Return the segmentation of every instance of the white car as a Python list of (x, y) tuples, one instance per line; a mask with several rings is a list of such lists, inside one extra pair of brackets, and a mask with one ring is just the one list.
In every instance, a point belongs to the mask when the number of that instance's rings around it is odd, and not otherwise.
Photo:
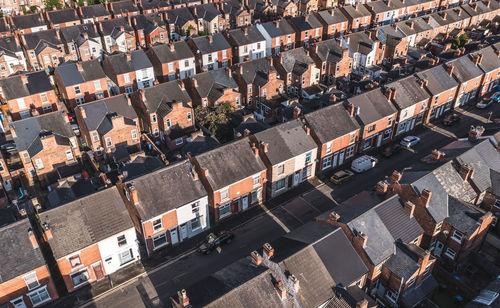
[(420, 138), (415, 136), (406, 136), (400, 143), (400, 145), (404, 147), (409, 148), (419, 143), (420, 142)]
[(491, 99), (484, 99), (477, 103), (476, 106), (476, 107), (480, 109), (484, 109), (488, 107), (496, 102), (500, 101), (500, 92), (496, 92), (489, 98)]
[(353, 160), (351, 165), (351, 169), (357, 173), (361, 173), (366, 171), (375, 167), (379, 160), (371, 156), (365, 155), (362, 156), (357, 158)]

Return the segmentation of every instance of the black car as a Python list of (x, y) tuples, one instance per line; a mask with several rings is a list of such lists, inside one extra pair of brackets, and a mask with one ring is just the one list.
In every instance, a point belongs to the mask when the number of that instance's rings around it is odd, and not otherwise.
[(399, 144), (394, 144), (396, 145), (389, 146), (382, 150), (381, 154), (382, 156), (387, 158), (393, 156), (393, 155), (398, 153), (401, 152), (402, 148), (403, 147)]
[(451, 114), (444, 118), (443, 123), (443, 125), (447, 126), (451, 126), (460, 121), (460, 116), (456, 114)]
[(221, 245), (230, 243), (234, 237), (233, 233), (229, 231), (221, 231), (215, 235), (214, 233), (210, 233), (206, 238), (204, 242), (200, 244), (199, 248), (198, 249), (199, 252), (204, 254), (208, 254), (215, 249)]

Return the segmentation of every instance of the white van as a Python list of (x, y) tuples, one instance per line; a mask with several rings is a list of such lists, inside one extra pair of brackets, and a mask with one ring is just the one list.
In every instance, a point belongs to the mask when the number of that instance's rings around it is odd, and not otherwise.
[(352, 161), (351, 168), (354, 172), (360, 173), (364, 172), (375, 167), (379, 160), (375, 158), (367, 155), (364, 155)]

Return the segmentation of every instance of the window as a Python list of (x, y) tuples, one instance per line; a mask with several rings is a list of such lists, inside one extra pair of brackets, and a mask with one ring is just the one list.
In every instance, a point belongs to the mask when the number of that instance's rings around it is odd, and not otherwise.
[(228, 188), (224, 188), (226, 189), (221, 190), (220, 194), (221, 198), (221, 201), (225, 201), (225, 200), (229, 199), (229, 195)]
[(167, 239), (165, 231), (164, 233), (162, 233), (152, 237), (152, 240), (154, 249), (156, 249), (164, 246), (168, 244)]
[(350, 137), (349, 144), (351, 144), (355, 142), (356, 138), (356, 133), (354, 132), (355, 133), (350, 133)]
[(33, 272), (23, 277), (28, 288), (28, 290), (31, 290), (36, 288), (40, 286), (40, 284), (37, 278), (36, 273), (37, 272)]
[(352, 145), (347, 148), (346, 147), (345, 157), (348, 158), (352, 157), (354, 155), (354, 151), (355, 147), (356, 146)]
[(191, 226), (191, 230), (194, 231), (200, 228), (201, 228), (201, 218), (203, 217), (197, 217), (193, 219), (190, 222)]
[(133, 256), (132, 249), (129, 249), (119, 253), (118, 256), (120, 261), (120, 265), (124, 265), (124, 264), (128, 263), (133, 260)]
[(130, 85), (126, 86), (125, 87), (125, 93), (129, 94), (133, 92), (133, 87)]
[(156, 114), (153, 114), (151, 117), (151, 122), (152, 124), (157, 123), (157, 118)]
[(220, 205), (219, 208), (219, 219), (226, 217), (231, 214), (231, 210), (230, 203), (225, 203), (227, 204)]
[(18, 108), (21, 109), (26, 109), (26, 105), (24, 99), (25, 98), (21, 98), (17, 99)]
[(67, 160), (73, 160), (73, 155), (72, 150), (66, 150), (65, 152)]
[(407, 288), (409, 288), (413, 286), (415, 282), (415, 277), (411, 279), (407, 282)]
[(101, 88), (101, 84), (100, 80), (95, 80), (93, 81), (95, 90), (97, 91), (103, 89)]
[(326, 154), (330, 154), (332, 151), (332, 142), (328, 142), (330, 143), (327, 143), (326, 150)]
[(158, 137), (159, 135), (159, 128), (156, 127), (156, 129), (155, 127), (153, 133), (155, 137)]
[(378, 264), (380, 265), (376, 266), (374, 273), (375, 271), (375, 275), (377, 275), (381, 273), (382, 265), (383, 264)]
[(389, 117), (388, 120), (387, 126), (391, 126), (392, 124), (392, 117)]
[(312, 152), (308, 152), (307, 154), (306, 152), (305, 163), (306, 165), (311, 163)]
[(256, 175), (258, 176), (254, 176), (253, 179), (253, 187), (255, 187), (259, 185), (260, 185), (260, 179), (261, 179), (260, 175)]
[(137, 130), (135, 129), (133, 130), (131, 130), (131, 135), (132, 139), (135, 139), (133, 140), (137, 139)]
[(187, 120), (190, 121), (192, 120), (192, 116), (191, 112), (188, 112), (187, 115)]
[(161, 230), (162, 228), (162, 224), (161, 219), (156, 219), (158, 220), (154, 220), (152, 224), (153, 224), (153, 229), (155, 232)]
[(276, 186), (275, 190), (278, 191), (284, 188), (285, 186), (285, 178), (284, 178), (282, 179), (281, 179), (276, 182)]
[(170, 119), (166, 119), (166, 127), (169, 128), (171, 127), (171, 120)]
[(129, 83), (130, 82), (130, 78), (128, 73), (127, 73), (123, 75), (124, 77), (124, 81), (125, 83)]
[(82, 263), (79, 255), (75, 255), (70, 257), (69, 256), (69, 261), (72, 268), (78, 267), (78, 266), (82, 265)]
[(185, 68), (189, 67), (189, 60), (185, 60), (184, 64)]
[(251, 94), (252, 92), (252, 85), (248, 85), (248, 93)]
[(240, 97), (236, 97), (235, 100), (235, 104), (238, 105), (239, 105)]
[(447, 248), (445, 252), (446, 253), (444, 254), (453, 260), (455, 258), (456, 254), (456, 252), (450, 248)]
[(374, 124), (368, 127), (368, 132), (372, 132), (375, 131), (376, 125), (377, 124)]
[(442, 222), (441, 222), (437, 224), (435, 230), (434, 235), (440, 232), (442, 227)]
[(176, 147), (178, 145), (182, 145), (183, 143), (183, 138), (181, 137), (176, 139), (175, 138), (175, 143)]
[(83, 96), (81, 97), (75, 98), (75, 101), (77, 105), (81, 105), (81, 104), (85, 103), (85, 97)]
[(117, 237), (118, 246), (121, 247), (126, 245), (127, 243), (127, 241), (125, 235), (120, 235), (122, 236)]
[(46, 93), (42, 93), (41, 95), (40, 93), (40, 97), (43, 104), (44, 103), (48, 101), (48, 98)]
[(30, 162), (30, 158), (28, 153), (26, 151), (25, 153), (24, 151), (23, 156), (24, 161), (26, 164)]
[(70, 276), (73, 282), (74, 287), (80, 286), (81, 285), (89, 281), (90, 280), (90, 276), (88, 270), (89, 269), (85, 269), (78, 272), (74, 273), (73, 272)]
[(174, 68), (173, 63), (169, 63), (168, 66), (168, 70), (169, 72), (173, 72), (174, 70)]
[(34, 291), (27, 294), (28, 295), (33, 306), (34, 307), (51, 300), (51, 298), (48, 292), (46, 287), (44, 285), (44, 287)]
[(211, 63), (213, 61), (212, 54), (208, 54), (208, 63)]
[(392, 128), (388, 128), (390, 129), (386, 129), (383, 134), (383, 140), (385, 140), (390, 139), (392, 132)]
[(331, 167), (332, 160), (332, 156), (331, 155), (326, 157), (323, 160), (323, 164), (322, 168), (323, 170)]
[(93, 142), (97, 142), (99, 141), (99, 137), (97, 132), (93, 131), (95, 132), (92, 132), (92, 140)]
[(398, 294), (389, 289), (387, 290), (385, 295), (387, 299), (394, 303), (396, 303), (397, 302)]
[(429, 263), (426, 267), (426, 268), (423, 275), (424, 275), (424, 276), (429, 274), (431, 270), (432, 264), (433, 263)]
[(39, 158), (35, 160), (35, 164), (37, 169), (40, 170), (44, 169), (44, 166), (42, 160)]
[(459, 243), (461, 243), (462, 242), (463, 234), (460, 232), (456, 230), (455, 229), (452, 236), (452, 240), (453, 239)]
[(105, 141), (107, 147), (112, 147), (113, 144), (112, 143), (111, 137), (107, 137), (106, 136)]
[(80, 86), (74, 86), (74, 90), (76, 95), (80, 94), (81, 92)]
[(191, 205), (192, 209), (192, 213), (198, 213), (199, 211), (199, 204), (200, 206), (199, 202), (196, 202)]
[(262, 193), (261, 195), (262, 189), (260, 188), (251, 192), (251, 202), (252, 204), (257, 202), (261, 201), (262, 195)]
[(284, 172), (284, 164), (282, 164), (278, 166), (278, 175), (285, 173)]

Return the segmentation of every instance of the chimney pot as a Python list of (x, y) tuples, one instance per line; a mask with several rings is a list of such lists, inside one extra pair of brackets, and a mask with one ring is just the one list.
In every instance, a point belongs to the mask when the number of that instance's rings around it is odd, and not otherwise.
[(471, 140), (476, 140), (480, 137), (481, 137), (485, 130), (486, 129), (482, 126), (476, 126), (478, 127), (471, 126), (471, 127), (469, 131), (468, 139)]
[(252, 150), (255, 156), (258, 156), (259, 154), (259, 150), (255, 143), (253, 143), (252, 146)]
[(447, 66), (446, 64), (446, 69), (449, 75), (452, 76), (454, 69), (454, 65), (452, 64), (448, 64)]
[(402, 174), (396, 170), (394, 170), (391, 176), (391, 185), (393, 185), (397, 183), (399, 183), (402, 178)]
[(411, 218), (414, 216), (415, 204), (409, 201), (405, 202), (405, 208), (409, 214)]
[(421, 192), (420, 198), (424, 206), (427, 207), (429, 206), (430, 201), (432, 194), (433, 193), (429, 190), (425, 189)]
[(431, 154), (431, 156), (432, 160), (437, 161), (441, 160), (444, 156), (446, 154), (442, 152), (437, 149), (434, 149)]
[(263, 250), (264, 254), (266, 254), (268, 258), (270, 258), (274, 256), (274, 249), (270, 244), (266, 242), (263, 246)]
[(294, 291), (297, 292), (298, 292), (300, 288), (300, 284), (298, 279), (294, 276), (296, 275), (290, 274), (288, 277), (289, 281), (290, 281), (294, 288)]
[(206, 167), (204, 170), (203, 168), (204, 175), (207, 176), (209, 175), (209, 171)]
[(459, 168), (459, 173), (461, 177), (462, 177), (464, 181), (468, 181), (473, 175), (474, 173), (474, 171), (470, 165), (466, 164), (465, 165), (461, 165)]
[(367, 235), (362, 232), (358, 232), (357, 236), (359, 240), (362, 245), (363, 248), (365, 248), (367, 243), (368, 237)]
[(380, 194), (386, 194), (388, 192), (389, 184), (385, 181), (379, 181), (377, 184), (376, 188), (376, 192)]
[(340, 220), (341, 216), (337, 212), (333, 211), (329, 214), (329, 220), (332, 222)]
[(33, 232), (30, 227), (28, 233), (29, 239), (34, 249), (39, 248), (39, 246), (35, 236)]
[(262, 264), (263, 260), (261, 255), (256, 251), (252, 251), (251, 254), (252, 264), (254, 264), (256, 266), (260, 266)]

